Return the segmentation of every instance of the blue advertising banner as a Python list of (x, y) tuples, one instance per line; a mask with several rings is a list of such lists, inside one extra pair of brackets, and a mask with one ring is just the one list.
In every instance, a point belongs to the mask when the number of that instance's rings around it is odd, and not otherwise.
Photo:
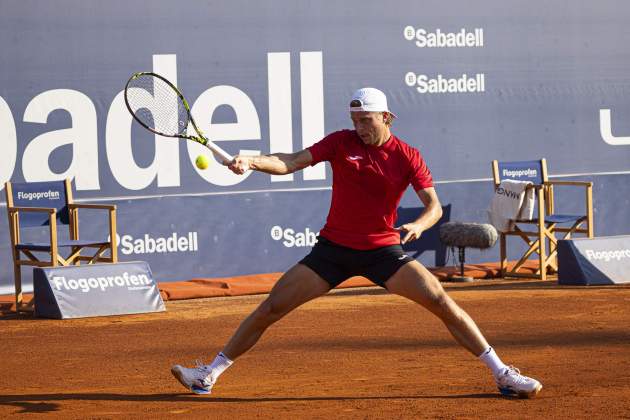
[[(330, 132), (352, 127), (347, 110), (353, 90), (367, 85), (384, 90), (397, 117), (392, 132), (420, 150), (433, 174), (442, 204), (450, 206), (450, 220), (484, 223), (492, 194), (491, 161), (547, 159), (550, 176), (593, 181), (596, 235), (630, 234), (625, 218), (630, 192), (630, 58), (626, 52), (630, 41), (630, 3), (619, 0), (580, 3), (533, 1), (401, 1), (383, 8), (383, 2), (354, 0), (337, 3), (281, 0), (271, 3), (239, 0), (175, 3), (167, 0), (57, 1), (2, 2), (0, 16), (0, 44), (4, 58), (0, 63), (0, 182), (45, 181), (72, 178), (75, 201), (117, 203), (121, 260), (148, 260), (158, 282), (285, 270), (308, 251), (314, 233), (322, 228), (330, 203), (331, 170), (324, 162), (291, 175), (278, 176), (252, 172), (239, 176), (231, 173), (210, 156), (211, 166), (204, 171), (193, 165), (197, 155), (209, 153), (201, 145), (157, 137), (135, 123), (124, 105), (123, 88), (132, 72), (153, 70), (175, 83), (188, 99), (199, 127), (230, 154), (290, 152), (306, 148)], [(0, 293), (11, 293), (13, 282), (6, 216), (0, 219)], [(428, 265), (435, 265), (437, 245), (428, 245), (415, 258)], [(497, 249), (467, 255), (467, 262), (498, 260)], [(400, 203), (405, 210), (422, 206), (411, 188)], [(559, 198), (569, 214), (578, 200)]]
[(154, 312), (165, 311), (165, 307), (148, 264), (144, 262), (129, 262), (114, 264), (97, 264), (77, 266), (34, 268), (34, 295), (36, 316), (61, 319)]
[(605, 285), (630, 283), (630, 235), (623, 235), (619, 236), (605, 237), (588, 239), (584, 238), (558, 241), (558, 283), (565, 285)]

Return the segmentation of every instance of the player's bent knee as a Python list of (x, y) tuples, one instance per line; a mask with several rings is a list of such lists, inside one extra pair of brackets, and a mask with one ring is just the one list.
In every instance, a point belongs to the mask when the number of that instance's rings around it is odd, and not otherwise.
[(453, 301), (444, 291), (440, 293), (436, 294), (429, 297), (429, 309), (433, 312), (442, 317), (450, 317), (457, 316), (459, 309), (457, 305)]
[(271, 299), (267, 298), (256, 310), (254, 313), (254, 318), (257, 323), (265, 325), (270, 325), (272, 324), (281, 318), (286, 314), (286, 310), (282, 306), (277, 304)]

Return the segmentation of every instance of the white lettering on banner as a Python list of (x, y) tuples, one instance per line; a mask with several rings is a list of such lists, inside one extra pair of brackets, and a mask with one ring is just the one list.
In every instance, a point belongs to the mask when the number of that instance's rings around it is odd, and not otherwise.
[(54, 287), (58, 290), (79, 290), (84, 293), (87, 293), (96, 290), (105, 291), (110, 288), (119, 287), (125, 287), (129, 290), (143, 290), (153, 287), (151, 279), (145, 274), (131, 275), (127, 272), (122, 273), (124, 274), (118, 275), (92, 277), (86, 278), (68, 279), (64, 276), (53, 276), (52, 280)]
[(607, 144), (612, 145), (630, 145), (630, 136), (614, 136), (612, 132), (611, 111), (610, 109), (599, 109), (599, 117), (600, 133), (602, 138)]
[(526, 169), (513, 170), (511, 169), (503, 169), (502, 172), (502, 176), (505, 177), (519, 178), (525, 176), (532, 178), (536, 178), (538, 176), (537, 171), (537, 170), (532, 168), (528, 168)]
[(479, 73), (471, 77), (465, 74), (458, 78), (446, 78), (442, 74), (438, 74), (434, 79), (424, 74), (416, 74), (412, 72), (408, 72), (405, 76), (405, 83), (411, 87), (415, 87), (418, 92), (422, 94), (429, 93), (480, 93), (485, 92), (485, 74)]
[(483, 28), (475, 28), (471, 33), (464, 28), (456, 32), (444, 32), (438, 27), (433, 33), (423, 28), (416, 29), (410, 25), (404, 28), (403, 34), (405, 39), (409, 41), (415, 41), (415, 45), (420, 48), (468, 47), (484, 47)]
[(17, 194), (17, 198), (20, 200), (29, 200), (27, 201), (38, 200), (44, 198), (49, 199), (56, 200), (60, 199), (60, 191), (55, 191), (50, 190), (46, 191), (30, 192), (25, 192), (19, 191)]
[[(113, 175), (120, 185), (129, 190), (140, 190), (146, 188), (157, 178), (157, 187), (171, 187), (180, 185), (179, 143), (170, 139), (166, 140), (161, 136), (155, 134), (155, 152), (153, 162), (146, 168), (138, 166), (133, 156), (131, 130), (133, 120), (124, 103), (124, 91), (120, 91), (116, 96), (109, 109), (106, 125), (106, 153)], [(176, 55), (153, 55), (153, 70), (157, 73), (162, 75), (177, 86), (177, 78)], [(177, 99), (175, 95), (164, 94), (165, 90), (157, 90), (160, 96), (153, 97), (145, 91), (148, 101), (154, 100), (156, 101), (175, 102)]]
[[(204, 91), (195, 102), (191, 110), (200, 129), (206, 136), (216, 142), (228, 140), (234, 141), (243, 140), (259, 140), (261, 136), (258, 114), (252, 101), (243, 91), (231, 86), (217, 86)], [(222, 186), (230, 186), (240, 183), (253, 172), (249, 171), (243, 175), (237, 175), (226, 169), (222, 164), (210, 165), (207, 169), (202, 170), (193, 165), (198, 174), (211, 184)], [(215, 109), (222, 105), (227, 105), (232, 108), (237, 119), (237, 123), (212, 123), (212, 116)], [(205, 146), (194, 142), (186, 142), (189, 157), (191, 162), (195, 161), (196, 157), (201, 154), (212, 155)], [(250, 155), (260, 155), (260, 150), (242, 150), (238, 153)], [(196, 134), (193, 127), (188, 127), (189, 134)]]
[[(77, 189), (88, 190), (99, 189), (99, 171), (96, 109), (91, 99), (81, 92), (65, 89), (56, 89), (43, 92), (32, 99), (27, 106), (24, 113), (24, 121), (45, 124), (51, 112), (60, 109), (66, 110), (72, 118), (72, 127), (48, 132), (35, 137), (26, 147), (22, 157), (22, 168), (24, 179), (28, 182), (61, 180), (67, 178), (73, 178)], [(52, 172), (48, 163), (50, 155), (57, 149), (65, 145), (72, 145), (72, 160), (66, 171), (59, 173)]]
[[(292, 121), (291, 80), (290, 57), (290, 53), (270, 53), (268, 56), (268, 80), (269, 114), (270, 148), (270, 153), (285, 152), (292, 149)], [(285, 175), (271, 175), (271, 182), (285, 181), (289, 181), (293, 180), (293, 174), (287, 174)]]
[[(28, 143), (21, 158), (22, 172), (26, 181), (52, 181), (73, 177), (77, 190), (100, 190), (100, 163), (106, 162), (116, 182), (126, 190), (143, 190), (155, 183), (158, 188), (181, 186), (179, 142), (158, 140), (162, 137), (156, 135), (154, 158), (148, 167), (140, 167), (134, 159), (131, 134), (132, 117), (126, 109), (123, 91), (116, 94), (108, 109), (105, 126), (105, 148), (106, 160), (99, 161), (97, 114), (93, 101), (80, 91), (65, 89), (55, 89), (42, 92), (30, 101), (24, 113), (24, 122), (46, 124), (49, 114), (56, 110), (66, 110), (72, 118), (72, 127), (40, 134)], [(204, 91), (192, 105), (192, 112), (203, 131), (214, 141), (258, 140), (262, 139), (259, 117), (253, 102), (245, 92), (233, 86), (219, 85)], [(292, 126), (291, 88), (290, 53), (274, 53), (267, 54), (267, 66), (269, 86), (268, 94), (270, 126), (269, 141), (270, 150), (288, 153), (293, 152)], [(301, 148), (307, 147), (324, 136), (323, 64), (321, 51), (300, 52), (300, 62), (302, 137)], [(0, 189), (4, 188), (4, 182), (12, 178), (19, 158), (15, 122), (7, 102), (0, 96), (0, 137), (3, 143), (3, 157), (0, 161)], [(208, 183), (220, 186), (230, 186), (243, 182), (248, 176), (237, 176), (221, 165), (212, 165), (207, 171), (196, 171)], [(177, 84), (177, 62), (175, 54), (153, 55), (153, 70)], [(65, 145), (72, 145), (72, 156), (67, 169), (62, 173), (54, 173), (47, 164), (55, 151)], [(212, 123), (212, 112), (221, 105), (228, 105), (233, 109), (237, 121), (233, 123)], [(303, 180), (322, 180), (326, 178), (325, 164), (321, 163), (302, 172)], [(188, 144), (189, 163), (194, 167), (194, 161), (199, 152), (198, 145)], [(293, 177), (269, 177), (274, 182), (292, 182)], [(260, 154), (261, 150), (239, 150), (241, 154)]]
[(596, 251), (588, 249), (589, 250), (585, 250), (586, 255), (589, 260), (604, 260), (606, 263), (612, 260), (616, 260), (618, 261), (626, 258), (630, 258), (630, 249), (622, 249), (606, 251)]
[(12, 113), (8, 105), (4, 99), (0, 96), (0, 140), (2, 143), (2, 160), (0, 160), (0, 189), (2, 189), (5, 183), (10, 180), (15, 168), (17, 156), (17, 137), (15, 123)]
[(272, 239), (278, 241), (283, 240), (282, 243), (286, 248), (299, 247), (313, 247), (317, 241), (317, 236), (320, 232), (312, 232), (308, 227), (302, 232), (297, 232), (291, 228), (284, 228), (276, 225), (271, 228), (270, 232)]
[[(300, 52), (300, 87), (302, 126), (302, 148), (304, 149), (310, 146), (324, 137), (325, 133), (324, 120), (324, 107), (323, 64), (322, 52), (314, 51), (312, 52)], [(304, 168), (302, 172), (304, 180), (321, 180), (326, 178), (325, 168), (325, 163), (321, 162), (318, 164)]]
[(175, 232), (169, 236), (165, 237), (153, 237), (147, 234), (140, 238), (136, 238), (131, 235), (117, 235), (117, 242), (121, 248), (120, 250), (124, 255), (137, 254), (172, 253), (179, 252), (194, 252), (198, 251), (198, 235), (196, 231), (194, 232), (189, 232), (185, 235), (180, 235)]

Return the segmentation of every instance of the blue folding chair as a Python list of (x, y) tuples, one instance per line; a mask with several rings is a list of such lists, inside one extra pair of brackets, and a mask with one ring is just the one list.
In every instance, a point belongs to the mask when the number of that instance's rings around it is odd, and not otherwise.
[[(117, 263), (116, 226), (116, 206), (104, 204), (79, 204), (73, 202), (70, 179), (60, 181), (24, 183), (5, 182), (5, 188), (14, 270), (16, 312), (32, 311), (32, 300), (27, 304), (23, 304), (21, 272), (21, 266), (35, 266), (39, 267), (77, 265), (83, 263)], [(82, 208), (87, 209), (106, 210), (109, 214), (109, 238), (93, 239), (79, 239), (79, 216), (78, 210)], [(48, 225), (48, 240), (43, 242), (28, 242), (23, 239), (22, 230), (28, 228), (41, 228)], [(57, 229), (57, 223), (69, 226), (68, 239), (59, 239)], [(70, 248), (69, 254), (62, 254), (59, 248)], [(84, 250), (90, 251), (88, 255), (81, 255)]]
[[(503, 277), (532, 277), (546, 280), (548, 273), (557, 272), (557, 232), (565, 235), (559, 239), (568, 239), (575, 233), (584, 234), (591, 239), (594, 235), (593, 220), (592, 182), (574, 181), (549, 181), (546, 162), (545, 158), (532, 161), (499, 162), (495, 159), (492, 163), (494, 187), (495, 192), (503, 179), (509, 179), (532, 182), (537, 203), (537, 211), (534, 218), (530, 220), (517, 219), (513, 221), (513, 226), (508, 232), (500, 232), (501, 273)], [(556, 213), (554, 203), (554, 186), (564, 186), (581, 187), (585, 189), (584, 202), (584, 212), (580, 214), (568, 214)], [(512, 266), (508, 268), (507, 259), (507, 236), (517, 236), (523, 239), (527, 244), (528, 248), (521, 258)], [(533, 254), (538, 254), (538, 267), (535, 275), (521, 272), (523, 265)], [(536, 227), (535, 231), (527, 231), (520, 227), (523, 224)]]

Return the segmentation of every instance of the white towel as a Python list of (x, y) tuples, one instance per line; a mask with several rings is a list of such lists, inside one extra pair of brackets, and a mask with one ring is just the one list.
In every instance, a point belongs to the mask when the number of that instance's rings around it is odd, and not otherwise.
[(515, 219), (524, 219), (531, 220), (533, 215), (535, 200), (534, 193), (534, 189), (526, 187), (529, 185), (533, 185), (531, 181), (521, 181), (506, 179), (501, 182), (494, 195), (488, 210), (489, 221), (498, 231), (503, 232), (510, 231), (513, 227)]

